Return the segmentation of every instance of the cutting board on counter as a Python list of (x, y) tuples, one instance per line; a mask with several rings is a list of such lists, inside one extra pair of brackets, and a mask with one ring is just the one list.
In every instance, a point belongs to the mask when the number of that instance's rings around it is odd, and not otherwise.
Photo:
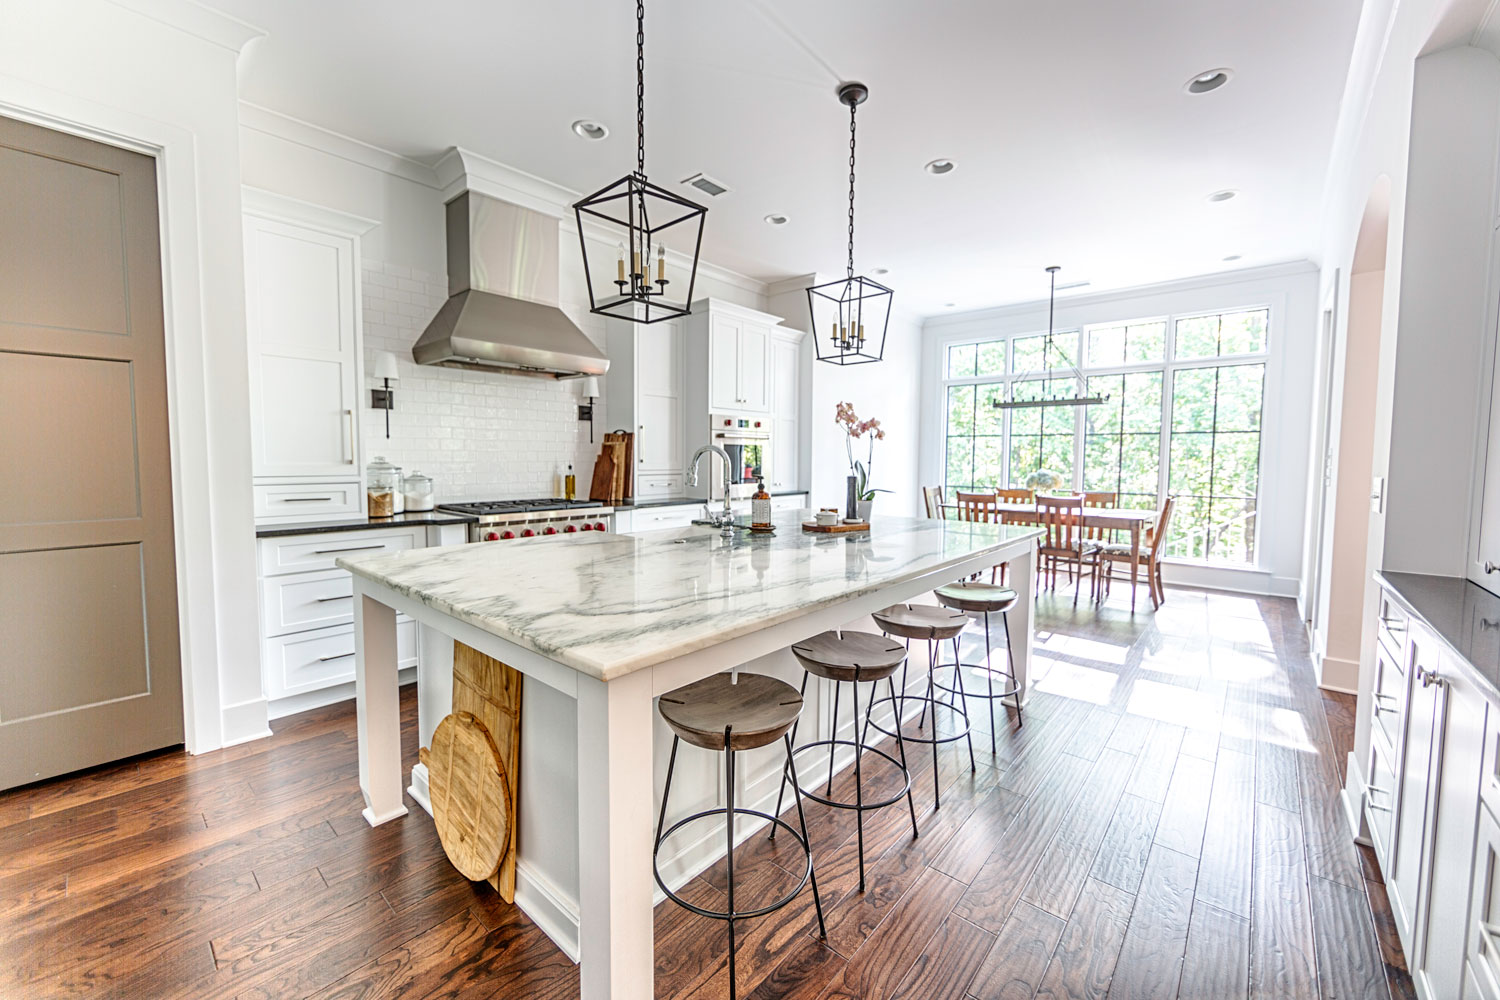
[(615, 503), (633, 494), (633, 471), (631, 467), (633, 459), (633, 434), (621, 430), (605, 434), (594, 469), (588, 498), (608, 503)]

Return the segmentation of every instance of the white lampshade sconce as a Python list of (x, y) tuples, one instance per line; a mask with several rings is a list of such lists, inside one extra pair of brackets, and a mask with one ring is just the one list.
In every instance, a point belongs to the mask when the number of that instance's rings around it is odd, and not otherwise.
[(383, 388), (371, 390), (372, 407), (385, 410), (386, 432), (387, 440), (390, 436), (390, 412), (394, 406), (394, 392), (390, 384), (399, 380), (399, 376), (396, 356), (390, 352), (381, 352), (376, 357), (374, 377), (383, 381)]
[(580, 395), (587, 401), (578, 405), (578, 420), (590, 422), (590, 443), (594, 442), (593, 418), (594, 414), (594, 402), (600, 394), (600, 383), (597, 376), (586, 376), (580, 380)]

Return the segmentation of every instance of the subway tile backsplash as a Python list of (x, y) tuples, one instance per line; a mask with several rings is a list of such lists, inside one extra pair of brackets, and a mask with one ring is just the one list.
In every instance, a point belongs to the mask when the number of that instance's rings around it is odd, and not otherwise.
[[(410, 471), (419, 470), (434, 478), (437, 502), (560, 495), (560, 471), (573, 463), (580, 497), (587, 494), (598, 438), (606, 429), (596, 421), (595, 444), (590, 445), (588, 424), (577, 422), (578, 383), (417, 365), (411, 358), (410, 348), (447, 297), (447, 277), (371, 260), (364, 261), (362, 298), (366, 381), (361, 397), (363, 465), (378, 454)], [(395, 384), (395, 408), (390, 415), (390, 439), (385, 439), (385, 411), (370, 407), (370, 389), (382, 387), (372, 376), (377, 355), (384, 350), (396, 354), (400, 379)], [(599, 345), (605, 340), (602, 320), (583, 306), (563, 302), (564, 311)], [(604, 413), (601, 396), (595, 412)]]

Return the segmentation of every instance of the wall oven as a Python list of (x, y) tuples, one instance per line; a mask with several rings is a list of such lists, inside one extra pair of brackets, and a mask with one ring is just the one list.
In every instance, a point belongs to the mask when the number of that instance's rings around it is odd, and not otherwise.
[[(769, 418), (750, 418), (716, 414), (710, 416), (711, 442), (723, 448), (730, 455), (730, 499), (750, 498), (755, 491), (758, 478), (769, 475), (771, 434)], [(721, 477), (716, 473), (708, 477), (708, 498), (722, 499), (723, 482)]]

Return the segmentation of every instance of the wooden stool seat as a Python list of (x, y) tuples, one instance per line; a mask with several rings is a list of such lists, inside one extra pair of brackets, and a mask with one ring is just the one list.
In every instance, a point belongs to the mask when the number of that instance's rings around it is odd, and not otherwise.
[(791, 648), (798, 661), (809, 674), (835, 681), (879, 681), (891, 676), (905, 659), (907, 652), (904, 645), (882, 636), (858, 631), (828, 631), (794, 644)]
[(957, 638), (967, 625), (969, 619), (959, 610), (921, 605), (895, 605), (874, 613), (872, 617), (878, 627), (888, 634), (907, 639), (930, 640), (944, 640)]
[(967, 612), (1003, 612), (1015, 605), (1018, 593), (1007, 587), (973, 581), (966, 581), (946, 585), (935, 589), (934, 594), (941, 605)]
[(734, 751), (754, 749), (776, 742), (788, 733), (800, 715), (803, 699), (796, 688), (778, 679), (760, 674), (740, 672), (735, 683), (730, 673), (717, 674), (661, 695), (658, 707), (660, 714), (679, 737), (693, 745), (707, 750), (722, 751), (726, 749), (726, 728), (730, 731), (728, 749)]

